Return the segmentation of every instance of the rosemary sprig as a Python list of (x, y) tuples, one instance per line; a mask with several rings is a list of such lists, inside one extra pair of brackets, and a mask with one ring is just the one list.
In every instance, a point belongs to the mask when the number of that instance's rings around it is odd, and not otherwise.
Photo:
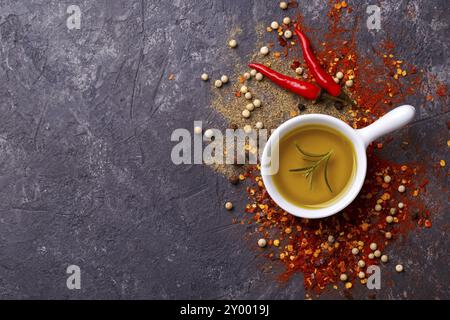
[(317, 158), (314, 159), (302, 158), (307, 161), (312, 162), (312, 165), (307, 167), (291, 169), (288, 171), (293, 172), (302, 172), (305, 176), (305, 178), (309, 179), (309, 186), (311, 190), (312, 188), (313, 176), (315, 171), (320, 165), (324, 161), (324, 179), (327, 186), (331, 193), (333, 191), (328, 180), (328, 166), (329, 160), (333, 152), (333, 149), (324, 154), (316, 154), (304, 151), (296, 143), (295, 145), (298, 151), (304, 156), (311, 158)]
[(303, 155), (310, 157), (322, 157), (327, 155), (329, 153), (321, 154), (317, 154), (306, 152), (299, 147), (298, 144), (295, 144), (296, 147), (299, 152)]

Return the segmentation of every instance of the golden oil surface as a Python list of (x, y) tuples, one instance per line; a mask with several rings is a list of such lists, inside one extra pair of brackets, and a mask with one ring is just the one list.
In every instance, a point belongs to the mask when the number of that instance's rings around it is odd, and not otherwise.
[[(351, 141), (341, 133), (336, 130), (326, 126), (320, 125), (307, 125), (289, 133), (280, 139), (279, 146), (279, 170), (272, 178), (276, 188), (285, 199), (297, 206), (311, 208), (322, 208), (328, 206), (341, 197), (352, 182), (356, 171), (356, 156), (354, 147)], [(318, 158), (303, 156), (296, 147), (297, 145), (305, 152), (313, 154), (324, 154), (332, 150), (327, 167), (327, 173), (328, 181), (332, 191), (329, 190), (324, 177), (325, 171), (325, 161), (321, 162), (314, 171), (311, 185), (309, 178), (306, 178), (304, 172), (291, 172), (290, 169), (308, 167), (315, 163), (308, 160), (317, 160)]]

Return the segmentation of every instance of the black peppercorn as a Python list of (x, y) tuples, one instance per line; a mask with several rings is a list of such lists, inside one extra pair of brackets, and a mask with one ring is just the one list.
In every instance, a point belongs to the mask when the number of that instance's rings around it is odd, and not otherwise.
[(343, 103), (339, 101), (335, 101), (334, 103), (334, 107), (338, 110), (342, 110), (344, 108), (344, 104)]
[(304, 111), (305, 109), (306, 111), (306, 106), (304, 104), (300, 103), (297, 105), (297, 106), (300, 112)]

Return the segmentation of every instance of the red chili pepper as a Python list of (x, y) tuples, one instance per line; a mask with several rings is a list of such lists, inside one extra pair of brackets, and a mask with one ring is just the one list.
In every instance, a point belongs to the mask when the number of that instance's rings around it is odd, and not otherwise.
[(318, 86), (312, 83), (300, 80), (284, 75), (269, 68), (261, 64), (256, 63), (252, 63), (248, 65), (251, 68), (256, 70), (267, 77), (271, 81), (283, 88), (299, 95), (307, 99), (312, 100), (317, 100), (322, 97), (326, 97), (329, 99), (345, 103), (345, 101), (337, 97), (331, 96), (327, 94)]
[(330, 94), (336, 97), (341, 94), (341, 88), (333, 79), (320, 65), (313, 54), (310, 42), (306, 35), (296, 27), (295, 32), (300, 41), (303, 53), (304, 59), (308, 66), (311, 73), (316, 80), (319, 86), (323, 88)]
[(261, 64), (253, 63), (247, 65), (251, 68), (256, 70), (265, 76), (270, 80), (281, 87), (285, 89), (295, 93), (305, 98), (310, 100), (314, 100), (318, 99), (321, 95), (321, 88), (314, 84), (287, 76), (277, 72)]

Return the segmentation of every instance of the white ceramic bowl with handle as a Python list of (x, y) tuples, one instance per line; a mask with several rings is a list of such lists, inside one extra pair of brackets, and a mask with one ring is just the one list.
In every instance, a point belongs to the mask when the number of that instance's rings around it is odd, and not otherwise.
[[(276, 203), (284, 210), (296, 216), (304, 218), (323, 218), (334, 214), (342, 210), (350, 204), (356, 197), (362, 188), (366, 175), (367, 163), (366, 148), (371, 142), (384, 135), (403, 127), (413, 119), (415, 114), (415, 107), (408, 105), (404, 105), (394, 109), (370, 125), (364, 128), (355, 130), (343, 121), (332, 116), (320, 114), (311, 114), (298, 116), (285, 122), (274, 131), (265, 146), (261, 158), (261, 175), (266, 188), (269, 194)], [(329, 206), (322, 208), (317, 208), (311, 209), (297, 206), (284, 198), (275, 187), (272, 177), (278, 170), (278, 146), (279, 142), (285, 135), (306, 125), (312, 125), (310, 124), (323, 125), (339, 131), (352, 142), (356, 157), (356, 166), (354, 176), (350, 184), (346, 189), (335, 201), (330, 202)]]

